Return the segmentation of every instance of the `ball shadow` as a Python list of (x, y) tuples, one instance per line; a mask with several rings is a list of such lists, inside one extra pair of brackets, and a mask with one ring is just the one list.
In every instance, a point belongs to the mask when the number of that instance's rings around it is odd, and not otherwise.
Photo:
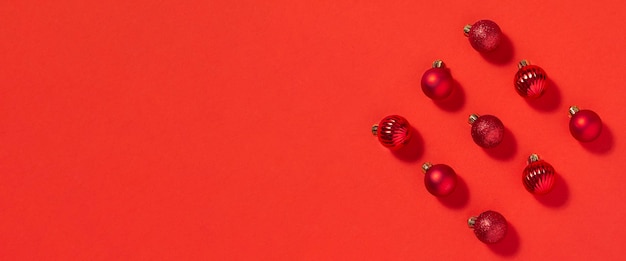
[(518, 233), (514, 227), (508, 222), (507, 232), (505, 236), (501, 241), (494, 244), (488, 245), (491, 250), (495, 253), (502, 256), (511, 256), (515, 255), (518, 251), (520, 243), (520, 238)]
[(600, 135), (596, 140), (589, 142), (579, 142), (583, 147), (590, 152), (597, 154), (604, 154), (612, 150), (614, 141), (613, 133), (607, 125), (603, 123), (602, 131)]
[(502, 142), (494, 148), (483, 148), (484, 151), (491, 157), (495, 159), (502, 160), (508, 160), (512, 159), (515, 155), (517, 151), (517, 142), (513, 134), (509, 129), (505, 127), (504, 130), (504, 134)]
[(462, 87), (458, 81), (454, 80), (454, 89), (450, 95), (450, 96), (442, 100), (434, 100), (434, 103), (441, 109), (447, 111), (458, 111), (464, 107), (466, 96), (464, 91)]
[(556, 177), (554, 186), (552, 190), (546, 194), (542, 195), (534, 195), (535, 199), (544, 205), (553, 208), (557, 208), (565, 206), (568, 201), (569, 197), (569, 188), (567, 184), (563, 178), (559, 175)]
[(456, 186), (453, 192), (449, 195), (442, 197), (436, 197), (440, 202), (447, 207), (455, 209), (458, 209), (466, 206), (469, 200), (469, 191), (468, 187), (463, 178), (457, 175), (457, 181)]
[(424, 141), (420, 133), (415, 128), (411, 126), (411, 133), (412, 137), (408, 144), (399, 149), (392, 152), (394, 156), (401, 160), (408, 162), (414, 162), (421, 158), (424, 151)]
[(554, 111), (558, 109), (561, 102), (561, 93), (559, 88), (557, 84), (548, 77), (547, 82), (548, 86), (545, 91), (545, 92), (541, 97), (534, 99), (526, 99), (526, 101), (530, 106), (536, 110), (546, 112), (550, 112)]
[(485, 53), (481, 53), (484, 59), (491, 63), (499, 65), (504, 65), (512, 61), (515, 52), (513, 44), (509, 37), (503, 33), (500, 44), (496, 49), (490, 52)]

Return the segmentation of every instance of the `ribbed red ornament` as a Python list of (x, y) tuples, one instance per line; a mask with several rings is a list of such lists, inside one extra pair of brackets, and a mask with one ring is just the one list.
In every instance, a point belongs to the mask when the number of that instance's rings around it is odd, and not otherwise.
[(424, 73), (421, 80), (421, 84), (422, 90), (426, 96), (434, 100), (438, 100), (443, 99), (449, 96), (453, 90), (454, 84), (450, 71), (441, 60), (437, 60), (433, 62), (433, 66)]
[(498, 25), (494, 22), (490, 20), (481, 20), (476, 22), (472, 25), (467, 24), (464, 28), (464, 32), (468, 39), (472, 47), (479, 52), (483, 53), (492, 51), (496, 49), (501, 42), (502, 34), (501, 30)]
[(428, 191), (433, 195), (438, 197), (450, 195), (454, 190), (456, 186), (457, 176), (454, 170), (450, 166), (443, 164), (439, 164), (433, 165), (427, 162), (422, 165), (422, 169), (425, 173), (424, 180), (425, 185)]
[(542, 96), (547, 86), (547, 75), (545, 71), (540, 67), (535, 65), (530, 65), (527, 60), (523, 60), (518, 65), (519, 69), (515, 76), (514, 81), (514, 85), (517, 92), (520, 96), (530, 98), (537, 98)]
[(577, 106), (572, 106), (569, 110), (571, 119), (570, 117), (569, 128), (571, 133), (573, 137), (582, 142), (589, 142), (594, 140), (599, 137), (602, 131), (603, 125), (602, 121), (598, 115), (598, 114), (593, 111), (589, 110), (580, 110)]
[(491, 148), (496, 146), (501, 143), (504, 135), (504, 126), (502, 122), (496, 117), (492, 115), (484, 115), (480, 116), (476, 114), (469, 115), (469, 122), (471, 125), (471, 135), (475, 143), (480, 146), (484, 148)]
[(553, 166), (543, 160), (539, 159), (538, 154), (532, 154), (528, 160), (528, 164), (525, 168), (523, 172), (522, 181), (526, 189), (530, 192), (534, 194), (545, 194), (549, 192), (553, 187), (555, 182), (555, 171)]
[(468, 226), (473, 229), (476, 236), (479, 240), (485, 243), (490, 244), (495, 243), (503, 239), (507, 233), (508, 225), (506, 220), (503, 215), (495, 211), (488, 210), (482, 213), (476, 217), (472, 217), (468, 219)]
[(378, 137), (378, 139), (382, 145), (392, 150), (396, 150), (402, 147), (410, 141), (411, 135), (410, 126), (408, 122), (404, 117), (397, 115), (393, 115), (385, 117), (381, 120), (379, 124), (372, 126), (372, 133)]

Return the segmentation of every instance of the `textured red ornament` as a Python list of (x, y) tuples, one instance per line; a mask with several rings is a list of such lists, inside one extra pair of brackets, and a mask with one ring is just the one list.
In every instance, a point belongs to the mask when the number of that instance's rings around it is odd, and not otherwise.
[(479, 52), (489, 52), (495, 50), (501, 42), (502, 34), (501, 30), (498, 25), (494, 22), (489, 20), (481, 20), (471, 25), (467, 24), (464, 28), (464, 33), (468, 38), (473, 48)]
[(523, 60), (518, 64), (519, 69), (515, 76), (514, 81), (514, 85), (516, 89), (517, 93), (523, 97), (532, 98), (537, 98), (542, 96), (547, 86), (547, 75), (545, 71), (540, 67), (535, 65), (530, 65), (527, 60)]
[(480, 146), (484, 148), (491, 148), (496, 146), (501, 143), (504, 135), (504, 126), (502, 122), (496, 117), (492, 115), (486, 115), (480, 116), (475, 114), (471, 114), (469, 118), (469, 122), (471, 125), (471, 135), (475, 143)]
[(525, 168), (523, 172), (522, 181), (526, 189), (530, 192), (534, 194), (545, 194), (549, 192), (553, 187), (555, 182), (555, 171), (553, 166), (543, 160), (539, 159), (538, 154), (532, 154), (528, 160), (528, 164)]
[(495, 243), (501, 240), (505, 237), (508, 227), (507, 221), (500, 213), (493, 211), (489, 210), (482, 213), (477, 217), (473, 217), (469, 218), (468, 223), (469, 227), (473, 229), (475, 234), (478, 239), (485, 243), (490, 244)]
[(441, 60), (437, 60), (433, 62), (433, 68), (427, 70), (423, 75), (421, 80), (421, 84), (422, 90), (426, 96), (432, 99), (437, 100), (443, 99), (447, 97), (451, 94), (454, 85), (452, 77), (449, 70)]
[(453, 192), (456, 186), (457, 176), (454, 170), (450, 166), (443, 164), (439, 164), (433, 165), (427, 162), (423, 164), (422, 168), (425, 174), (424, 179), (424, 183), (428, 191), (433, 195), (439, 197), (448, 195)]
[(404, 117), (396, 115), (391, 115), (383, 118), (379, 124), (372, 127), (372, 133), (377, 136), (381, 144), (388, 148), (392, 150), (396, 150), (402, 147), (410, 141), (411, 135), (410, 130), (410, 126), (408, 122)]
[(598, 114), (590, 110), (580, 110), (577, 106), (572, 106), (569, 110), (571, 119), (570, 117), (569, 128), (571, 133), (573, 137), (582, 142), (587, 142), (595, 140), (600, 134), (602, 130), (602, 121), (598, 115)]

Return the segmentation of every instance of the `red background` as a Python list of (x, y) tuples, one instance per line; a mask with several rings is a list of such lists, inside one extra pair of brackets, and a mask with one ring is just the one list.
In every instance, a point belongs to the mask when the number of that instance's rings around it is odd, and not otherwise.
[[(34, 1), (1, 1), (0, 7), (0, 260), (468, 260), (509, 259), (532, 260), (622, 260), (626, 241), (624, 153), (624, 78), (626, 5), (618, 1), (346, 1)], [(389, 114), (404, 115), (419, 132), (412, 144), (413, 154), (392, 154), (370, 134), (370, 126)], [(551, 194), (537, 198), (524, 190), (520, 176), (527, 156), (534, 151), (557, 168), (560, 178)], [(518, 60), (526, 58), (547, 70), (552, 86), (540, 100), (529, 103), (517, 95), (511, 84)], [(419, 87), (420, 77), (435, 59), (443, 59), (460, 85), (452, 100), (438, 105), (424, 96)], [(471, 113), (498, 115), (509, 131), (503, 145), (494, 151), (484, 151), (471, 141), (467, 116)], [(497, 54), (484, 56), (473, 50), (462, 32), (463, 25), (488, 18), (498, 23), (507, 37)], [(512, 225), (504, 242), (488, 247), (477, 240), (466, 224), (467, 218), (489, 209), (501, 212)], [(578, 142), (569, 135), (567, 108), (573, 104), (596, 111), (607, 124), (599, 140), (585, 145)], [(424, 161), (449, 164), (462, 179), (454, 195), (438, 200), (424, 189), (420, 167)]]

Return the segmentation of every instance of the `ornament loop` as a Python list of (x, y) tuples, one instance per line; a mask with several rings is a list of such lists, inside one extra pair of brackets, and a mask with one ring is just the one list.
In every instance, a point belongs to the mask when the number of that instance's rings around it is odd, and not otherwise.
[(533, 162), (539, 161), (540, 159), (538, 155), (533, 153), (533, 154), (530, 155), (528, 160), (528, 164), (532, 163)]
[(428, 170), (429, 169), (433, 166), (432, 165), (430, 162), (425, 162), (424, 164), (423, 162), (422, 169), (425, 174)]
[(470, 228), (474, 228), (474, 226), (476, 222), (477, 217), (475, 216), (471, 217), (468, 220), (468, 227)]
[(518, 68), (521, 69), (521, 68), (526, 66), (531, 64), (530, 63), (528, 60), (524, 59), (520, 61), (518, 65)]
[(581, 110), (576, 106), (571, 106), (569, 109), (569, 115), (570, 117), (574, 115)]
[(472, 114), (470, 115), (468, 120), (469, 124), (472, 124), (481, 116), (477, 114)]
[(472, 25), (468, 24), (463, 28), (464, 34), (465, 36), (469, 36), (469, 33), (472, 27)]
[(375, 124), (373, 125), (371, 130), (373, 135), (376, 136), (378, 132), (378, 129), (379, 125), (377, 124)]
[(433, 68), (440, 68), (445, 67), (445, 65), (443, 61), (438, 59), (439, 60), (435, 60), (432, 65)]

